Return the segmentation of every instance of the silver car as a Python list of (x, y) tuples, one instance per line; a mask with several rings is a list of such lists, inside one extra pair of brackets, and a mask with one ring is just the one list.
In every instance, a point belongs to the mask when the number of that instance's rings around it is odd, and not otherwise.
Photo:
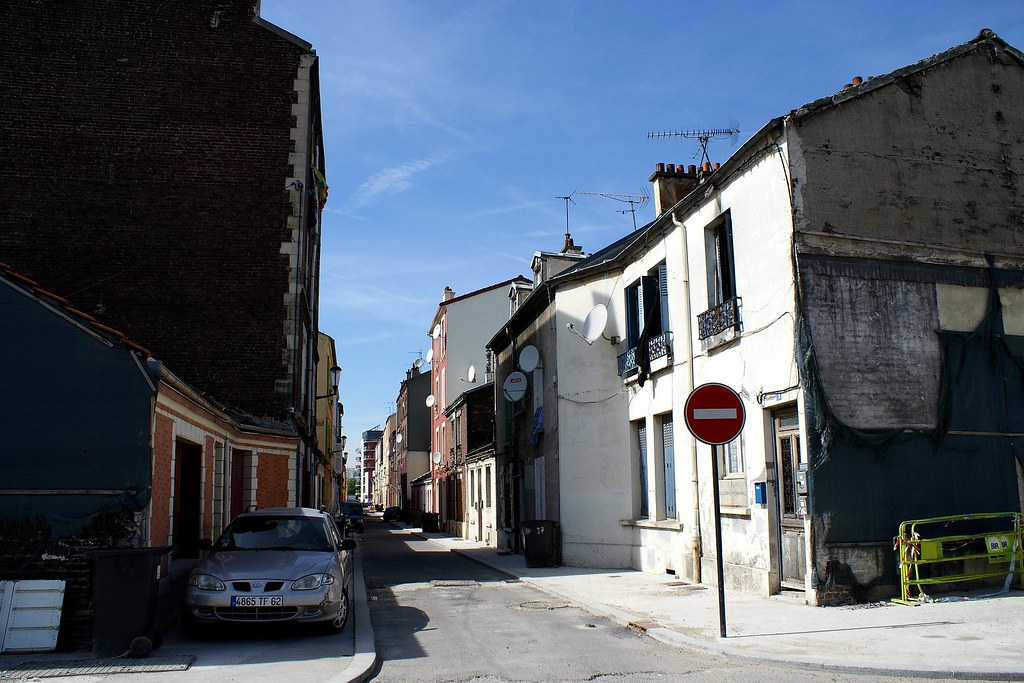
[(202, 625), (215, 623), (304, 622), (321, 624), (328, 632), (342, 632), (348, 619), (353, 574), (351, 552), (357, 545), (352, 538), (343, 538), (329, 514), (307, 508), (273, 508), (244, 513), (235, 518), (189, 575), (181, 624), (188, 633), (196, 633)]

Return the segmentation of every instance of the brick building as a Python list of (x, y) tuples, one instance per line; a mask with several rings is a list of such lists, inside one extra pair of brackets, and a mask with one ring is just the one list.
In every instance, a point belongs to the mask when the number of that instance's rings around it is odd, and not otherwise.
[[(145, 341), (156, 358), (243, 424), (287, 429), (301, 438), (282, 485), (290, 502), (305, 502), (311, 496), (306, 465), (316, 450), (315, 409), (320, 212), (326, 197), (317, 58), (310, 44), (260, 19), (258, 0), (223, 2), (193, 0), (171, 3), (111, 3), (98, 0), (70, 0), (59, 3), (6, 3), (0, 11), (5, 38), (0, 47), (0, 241), (0, 258), (23, 274), (67, 295), (72, 306)], [(203, 444), (197, 444), (204, 462), (215, 457)]]

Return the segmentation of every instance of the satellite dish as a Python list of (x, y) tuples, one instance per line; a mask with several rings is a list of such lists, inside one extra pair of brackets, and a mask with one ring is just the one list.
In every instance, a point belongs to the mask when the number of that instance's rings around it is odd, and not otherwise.
[(470, 365), (467, 374), (467, 381), (470, 383), (476, 383), (476, 369), (474, 365)]
[(424, 360), (428, 364), (432, 362), (433, 356), (433, 348), (432, 348), (430, 349), (429, 349)]
[(531, 372), (538, 366), (540, 359), (539, 351), (533, 345), (528, 345), (521, 350), (519, 358), (519, 367), (526, 372)]
[(424, 363), (425, 362), (423, 358), (418, 358), (414, 361), (413, 366), (415, 368), (420, 368)]
[(425, 400), (425, 404), (428, 408), (433, 407), (436, 401), (435, 396), (431, 394), (427, 396)]
[(503, 393), (506, 399), (514, 402), (520, 400), (525, 396), (527, 389), (527, 377), (521, 372), (516, 371), (509, 374), (503, 385)]
[(440, 336), (441, 332), (441, 327), (439, 323), (434, 326), (432, 334), (432, 338), (437, 340)]
[(608, 313), (606, 306), (602, 304), (597, 304), (588, 314), (583, 324), (582, 336), (591, 343), (600, 337), (604, 331), (607, 323)]
[(591, 310), (584, 321), (581, 332), (577, 330), (571, 322), (566, 325), (570, 331), (584, 339), (588, 344), (592, 344), (597, 338), (601, 337), (607, 324), (608, 312), (606, 306), (602, 304), (597, 304)]
[(403, 439), (403, 437), (401, 433), (397, 433), (395, 439), (398, 444), (402, 443)]
[(435, 452), (432, 457), (432, 460), (434, 464), (439, 464), (441, 461), (441, 455), (439, 452)]

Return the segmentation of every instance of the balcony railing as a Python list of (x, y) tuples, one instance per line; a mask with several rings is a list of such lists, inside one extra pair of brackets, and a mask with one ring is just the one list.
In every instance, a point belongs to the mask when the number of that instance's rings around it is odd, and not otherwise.
[(698, 328), (699, 340), (704, 340), (731, 329), (739, 330), (741, 321), (740, 314), (741, 298), (735, 298), (724, 302), (698, 315)]
[[(649, 361), (653, 361), (662, 357), (671, 356), (671, 332), (665, 332), (652, 338), (648, 342)], [(636, 355), (637, 347), (633, 347), (626, 352), (618, 356), (618, 376), (625, 376), (632, 373), (637, 370)]]

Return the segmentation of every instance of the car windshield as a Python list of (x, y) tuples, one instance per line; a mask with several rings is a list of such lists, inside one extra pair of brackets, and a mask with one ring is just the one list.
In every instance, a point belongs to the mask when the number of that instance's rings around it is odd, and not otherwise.
[(241, 517), (232, 522), (222, 535), (213, 550), (227, 551), (250, 550), (301, 550), (327, 552), (332, 550), (331, 544), (321, 520), (307, 517), (274, 517), (255, 516), (251, 517)]
[(361, 505), (357, 503), (342, 503), (340, 509), (341, 514), (354, 515), (363, 515), (363, 510)]

